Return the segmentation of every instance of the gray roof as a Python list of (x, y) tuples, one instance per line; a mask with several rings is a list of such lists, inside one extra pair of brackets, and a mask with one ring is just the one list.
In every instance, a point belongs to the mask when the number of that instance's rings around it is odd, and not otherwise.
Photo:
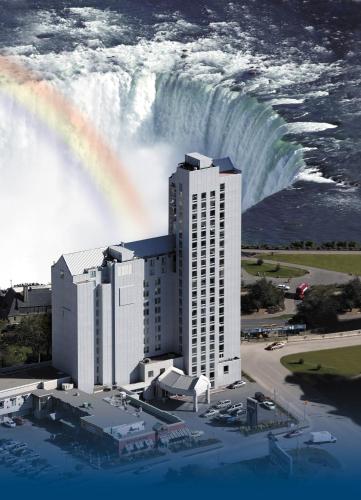
[(226, 158), (213, 159), (213, 164), (215, 167), (219, 167), (220, 174), (221, 173), (227, 173), (225, 172), (234, 173), (240, 173), (240, 170), (236, 169), (233, 163), (229, 157), (224, 157)]
[(173, 235), (167, 235), (159, 237), (125, 243), (123, 246), (128, 249), (133, 250), (136, 256), (141, 258), (150, 257), (167, 254), (175, 250), (175, 239)]
[(198, 377), (193, 377), (182, 374), (175, 371), (171, 371), (161, 379), (161, 383), (173, 388), (174, 390), (187, 391), (192, 391), (197, 383), (199, 379)]
[(51, 303), (51, 288), (33, 288), (29, 285), (27, 300), (24, 300), (24, 294), (17, 294), (12, 303), (8, 316), (15, 316), (19, 314), (24, 314), (38, 312), (45, 312), (50, 309)]
[(80, 251), (63, 255), (66, 264), (70, 272), (73, 276), (83, 274), (85, 269), (97, 267), (102, 265), (104, 258), (103, 252), (105, 251), (107, 247), (97, 248), (88, 250)]
[(3, 369), (0, 373), (0, 392), (9, 389), (22, 387), (31, 384), (39, 383), (43, 381), (54, 380), (61, 378), (66, 377), (66, 374), (45, 363), (37, 366), (26, 366)]

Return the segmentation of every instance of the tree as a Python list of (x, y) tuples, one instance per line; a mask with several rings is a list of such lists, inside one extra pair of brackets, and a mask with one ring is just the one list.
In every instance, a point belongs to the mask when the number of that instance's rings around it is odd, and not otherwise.
[(256, 264), (258, 266), (262, 266), (264, 262), (262, 258), (258, 258)]
[(242, 298), (241, 306), (243, 313), (250, 313), (256, 310), (257, 312), (260, 308), (279, 307), (284, 308), (284, 296), (282, 291), (277, 288), (269, 281), (264, 278), (251, 285), (248, 288), (248, 294)]
[(350, 281), (343, 286), (343, 290), (340, 299), (342, 309), (347, 310), (351, 310), (354, 308), (361, 308), (361, 282), (359, 278), (355, 278)]
[(31, 354), (31, 349), (28, 347), (22, 346), (16, 345), (9, 345), (5, 347), (2, 351), (1, 358), (1, 365), (7, 367), (16, 365), (23, 364), (27, 361), (29, 354)]
[(43, 314), (41, 315), (33, 315), (25, 317), (22, 319), (16, 330), (17, 338), (17, 342), (23, 346), (29, 347), (31, 349), (33, 358), (39, 362), (41, 361), (41, 357), (44, 356), (49, 360), (51, 348), (51, 316), (47, 314)]
[(304, 299), (298, 306), (298, 312), (295, 319), (297, 321), (301, 321), (312, 327), (329, 327), (333, 325), (337, 322), (337, 314), (340, 309), (340, 297), (336, 294), (336, 290), (334, 286), (319, 285), (321, 286), (313, 286), (305, 295)]

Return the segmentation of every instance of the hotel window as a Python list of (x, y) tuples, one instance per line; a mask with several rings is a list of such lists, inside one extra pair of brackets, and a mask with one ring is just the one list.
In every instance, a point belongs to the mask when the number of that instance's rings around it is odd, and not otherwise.
[(229, 366), (227, 365), (226, 364), (223, 368), (223, 372), (224, 374), (228, 374), (229, 372)]
[(197, 194), (193, 194), (192, 197), (192, 201), (197, 201)]
[(206, 192), (204, 192), (201, 194), (201, 198), (202, 200), (206, 199), (206, 194), (207, 196)]
[(224, 191), (225, 189), (225, 185), (226, 184), (222, 183), (220, 185), (220, 191)]
[(211, 198), (215, 197), (215, 193), (216, 194), (214, 190), (210, 192), (210, 194)]

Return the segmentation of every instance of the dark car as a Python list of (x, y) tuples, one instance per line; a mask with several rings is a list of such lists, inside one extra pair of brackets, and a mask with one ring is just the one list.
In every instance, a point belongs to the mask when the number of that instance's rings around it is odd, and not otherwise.
[(261, 392), (256, 392), (254, 396), (254, 400), (255, 399), (259, 402), (261, 403), (265, 401), (266, 399), (265, 395)]
[(15, 416), (17, 417), (13, 417), (13, 421), (17, 424), (15, 425), (21, 426), (19, 425), (24, 425), (25, 421), (24, 420), (21, 416)]

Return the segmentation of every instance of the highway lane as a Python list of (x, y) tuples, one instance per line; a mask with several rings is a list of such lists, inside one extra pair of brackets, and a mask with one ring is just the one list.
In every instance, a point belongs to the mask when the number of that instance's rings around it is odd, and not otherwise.
[(352, 337), (350, 338), (340, 338), (292, 343), (287, 344), (285, 348), (274, 351), (265, 351), (266, 343), (242, 343), (242, 368), (247, 373), (268, 392), (273, 395), (276, 390), (276, 398), (282, 405), (287, 406), (303, 421), (305, 417), (310, 426), (310, 430), (328, 430), (338, 438), (337, 444), (324, 445), (328, 451), (332, 452), (340, 461), (349, 474), (359, 474), (361, 470), (361, 465), (356, 458), (361, 448), (361, 427), (350, 418), (337, 414), (337, 410), (330, 402), (326, 405), (315, 398), (304, 405), (304, 393), (300, 387), (286, 382), (286, 377), (291, 373), (281, 365), (280, 360), (284, 355), (323, 349), (357, 345), (361, 345), (361, 337)]

